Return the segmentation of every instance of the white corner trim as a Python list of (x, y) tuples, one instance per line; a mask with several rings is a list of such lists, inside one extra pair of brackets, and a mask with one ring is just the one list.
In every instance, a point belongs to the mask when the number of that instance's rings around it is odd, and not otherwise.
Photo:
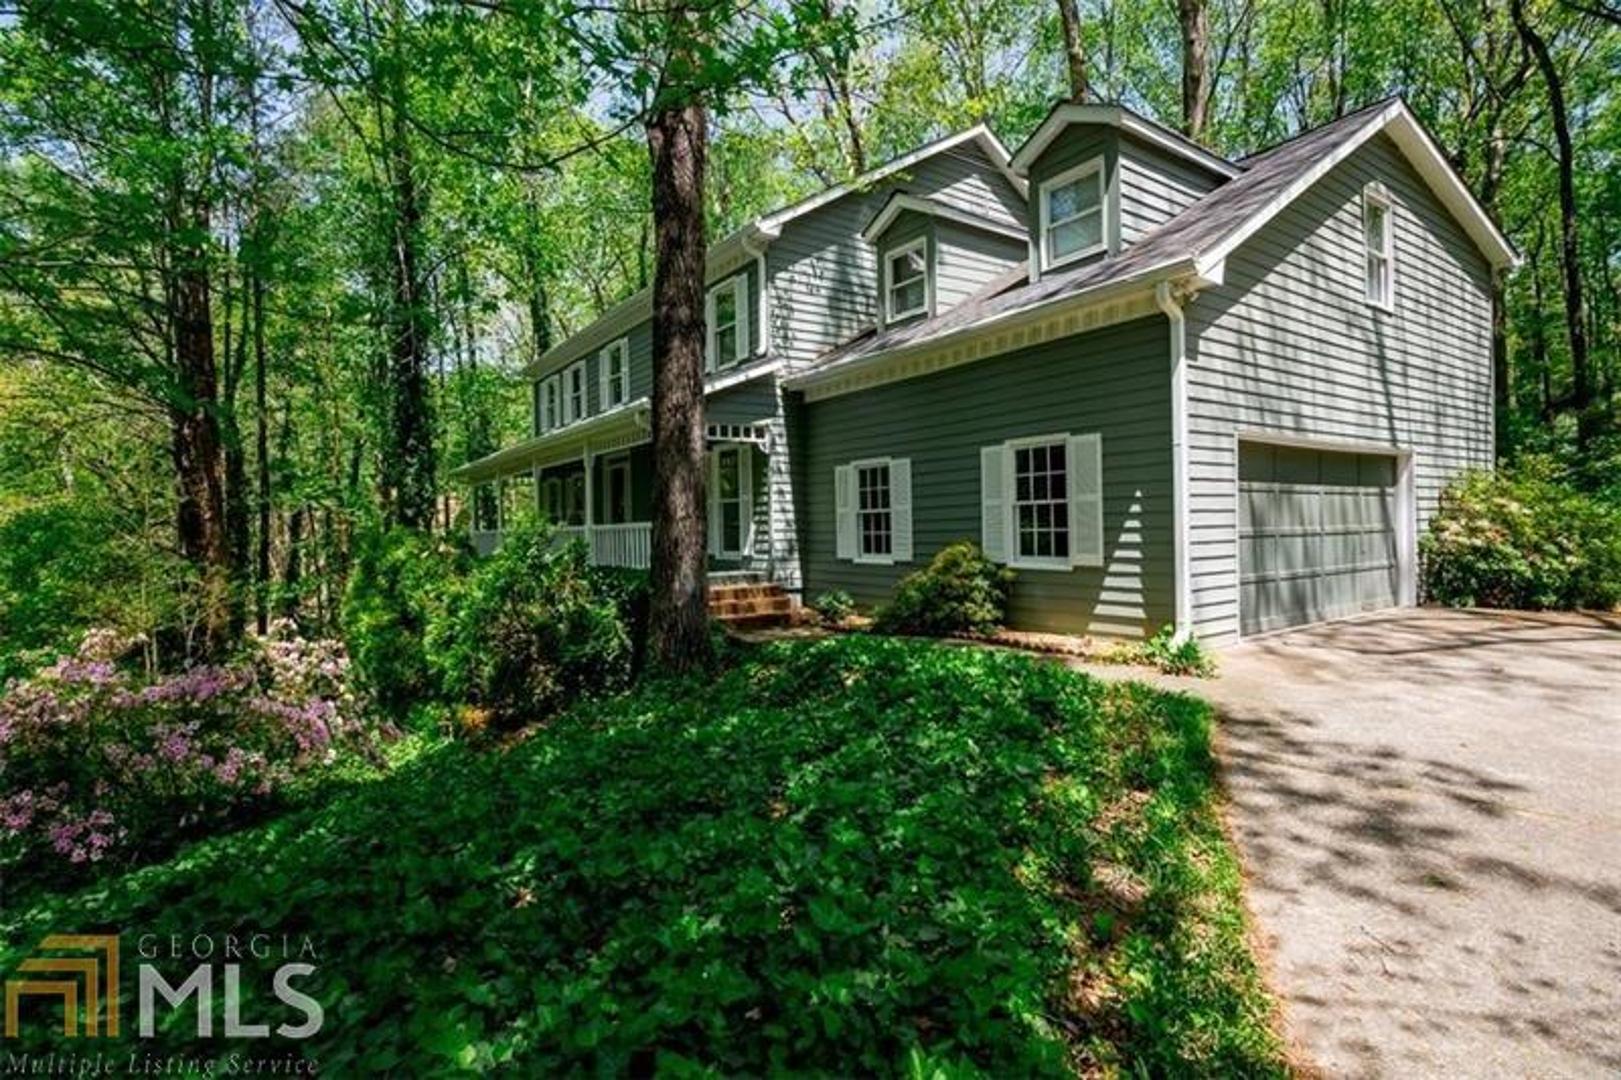
[(1161, 281), (1155, 287), (1155, 301), (1169, 321), (1173, 471), (1173, 576), (1175, 638), (1180, 641), (1190, 638), (1194, 632), (1192, 591), (1190, 477), (1188, 434), (1188, 360), (1186, 344), (1186, 321), (1181, 302), (1169, 281)]
[(1216, 174), (1230, 179), (1241, 174), (1241, 167), (1119, 106), (1111, 105), (1090, 105), (1069, 103), (1057, 106), (1011, 158), (1011, 169), (1024, 176), (1029, 167), (1068, 126), (1075, 123), (1091, 123), (1118, 128), (1173, 155), (1193, 162)]
[[(1072, 262), (1108, 250), (1111, 223), (1109, 180), (1106, 174), (1105, 155), (1099, 154), (1079, 164), (1041, 182), (1038, 195), (1038, 229), (1034, 238), (1038, 255), (1037, 263), (1043, 272), (1052, 271)], [(1070, 252), (1059, 258), (1050, 258), (1048, 236), (1050, 228), (1049, 195), (1052, 190), (1094, 175), (1098, 177), (1099, 241), (1091, 246)]]
[(897, 192), (887, 200), (877, 216), (861, 232), (862, 239), (872, 244), (902, 212), (911, 211), (956, 223), (1024, 243), (1028, 234), (1023, 230), (935, 200), (905, 192)]

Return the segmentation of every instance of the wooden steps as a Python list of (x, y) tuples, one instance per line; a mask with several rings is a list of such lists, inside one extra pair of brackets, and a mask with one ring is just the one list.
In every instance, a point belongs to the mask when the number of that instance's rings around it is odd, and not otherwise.
[(731, 628), (756, 628), (785, 625), (790, 621), (793, 613), (792, 600), (778, 584), (758, 581), (712, 584), (707, 595), (711, 617)]

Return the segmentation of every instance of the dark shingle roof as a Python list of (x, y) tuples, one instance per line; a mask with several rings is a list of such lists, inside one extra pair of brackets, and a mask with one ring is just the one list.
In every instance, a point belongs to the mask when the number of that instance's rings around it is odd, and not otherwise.
[(1392, 102), (1386, 99), (1245, 159), (1243, 173), (1228, 181), (1121, 252), (1075, 268), (1057, 270), (1031, 283), (1024, 267), (989, 284), (978, 293), (936, 317), (861, 336), (830, 351), (818, 362), (815, 372), (939, 337), (1027, 308), (1144, 275), (1156, 268), (1198, 258), (1218, 245), (1276, 199), (1305, 172), (1372, 121)]

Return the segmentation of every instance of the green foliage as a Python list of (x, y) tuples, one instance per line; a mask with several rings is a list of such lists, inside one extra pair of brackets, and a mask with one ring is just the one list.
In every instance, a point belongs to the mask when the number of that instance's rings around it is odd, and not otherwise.
[(949, 545), (940, 551), (927, 567), (907, 576), (896, 587), (893, 598), (877, 612), (875, 627), (879, 632), (938, 636), (988, 634), (1001, 626), (1014, 574), (1009, 568), (988, 561), (974, 543), (964, 540)]
[(414, 706), (442, 699), (439, 678), (429, 659), (426, 639), (431, 626), (448, 618), (458, 597), (469, 556), (440, 539), (405, 528), (374, 531), (361, 539), (344, 598), (342, 623), (359, 690), (384, 714), (395, 719), (405, 718)]
[[(319, 971), (299, 986), (325, 1005), (325, 1028), (292, 1050), (341, 1075), (398, 1070), (428, 1077), (500, 1069), (524, 1075), (655, 1072), (1063, 1075), (1073, 1071), (1151, 1075), (1280, 1075), (1282, 1066), (1257, 973), (1246, 950), (1238, 871), (1216, 815), (1207, 707), (1186, 697), (1097, 681), (1010, 653), (866, 636), (771, 645), (720, 677), (649, 684), (632, 695), (571, 710), (540, 736), (495, 753), (450, 743), (327, 805), (191, 848), (170, 862), (76, 894), (14, 895), (0, 917), (0, 969), (62, 926), (107, 925), (160, 936), (234, 927), (313, 935)], [(221, 1057), (234, 1048), (177, 1022), (140, 1043), (142, 1051)], [(245, 960), (243, 1016), (285, 1016), (268, 994), (268, 965)], [(13, 1051), (48, 1049), (61, 1035), (30, 1024)]]
[(497, 551), (477, 563), (447, 616), (431, 628), (429, 641), (446, 696), (486, 710), (503, 727), (547, 717), (587, 697), (623, 689), (632, 677), (632, 636), (620, 611), (634, 609), (639, 590), (622, 579), (603, 577), (590, 568), (583, 543), (559, 544), (551, 527), (533, 519), (506, 531)]
[(1206, 677), (1213, 675), (1215, 670), (1214, 659), (1197, 638), (1192, 636), (1178, 640), (1174, 625), (1167, 624), (1141, 645), (1140, 653), (1142, 659), (1167, 674)]
[(826, 623), (836, 626), (843, 623), (856, 613), (856, 604), (848, 592), (841, 590), (831, 590), (818, 595), (811, 605), (816, 614)]
[(1463, 477), (1448, 489), (1420, 544), (1426, 596), (1448, 605), (1533, 609), (1595, 608), (1607, 611), (1621, 602), (1621, 502), (1577, 488), (1553, 459), (1533, 456), (1493, 473), (1477, 472)]

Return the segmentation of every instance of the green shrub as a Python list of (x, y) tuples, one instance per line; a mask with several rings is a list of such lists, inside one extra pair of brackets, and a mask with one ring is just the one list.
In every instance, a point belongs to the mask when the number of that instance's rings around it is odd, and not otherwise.
[(1467, 474), (1446, 490), (1420, 546), (1426, 596), (1448, 605), (1527, 609), (1612, 608), (1621, 600), (1621, 510), (1600, 496), (1579, 490), (1549, 457), (1528, 457), (1512, 468)]
[[(1217, 816), (1207, 706), (1189, 697), (1098, 681), (1012, 653), (868, 636), (757, 647), (733, 669), (688, 680), (650, 682), (628, 697), (574, 708), (537, 737), (497, 754), (447, 744), (324, 806), (188, 850), (183, 857), (82, 894), (14, 896), (0, 910), (0, 971), (61, 927), (121, 925), (156, 937), (235, 927), (315, 936), (318, 970), (299, 986), (326, 1007), (326, 1025), (311, 1038), (273, 1049), (317, 1061), (330, 1075), (613, 1075), (1266, 1076), (1281, 1072), (1259, 980), (1246, 948), (1238, 868)], [(130, 1025), (106, 1050), (221, 1059), (244, 1048), (175, 1021), (142, 1040)], [(267, 988), (278, 959), (243, 958), (244, 1016), (284, 1015)], [(10, 1052), (71, 1049), (58, 1024), (28, 1023)]]
[(1167, 674), (1207, 677), (1213, 674), (1215, 669), (1214, 660), (1198, 639), (1191, 636), (1181, 640), (1177, 639), (1174, 625), (1167, 624), (1141, 645), (1140, 653), (1143, 660)]
[(358, 690), (389, 718), (404, 719), (415, 707), (442, 700), (442, 690), (424, 644), (431, 625), (446, 618), (453, 608), (469, 556), (444, 539), (409, 529), (397, 528), (361, 536), (344, 599), (341, 620)]
[(456, 700), (487, 710), (495, 723), (504, 726), (544, 718), (587, 697), (624, 688), (632, 676), (633, 650), (630, 630), (621, 615), (621, 603), (633, 606), (633, 588), (616, 591), (605, 586), (605, 577), (590, 567), (583, 544), (558, 544), (552, 528), (541, 522), (530, 522), (505, 532), (499, 549), (477, 563), (451, 609), (429, 629), (429, 646), (446, 693)]
[(933, 636), (989, 634), (1002, 624), (1014, 572), (986, 559), (976, 545), (967, 540), (954, 543), (941, 550), (926, 568), (909, 575), (898, 584), (890, 602), (878, 611), (874, 627), (881, 632)]
[(843, 623), (856, 613), (856, 605), (850, 594), (842, 590), (832, 590), (820, 594), (811, 605), (814, 612), (825, 622), (835, 626)]

